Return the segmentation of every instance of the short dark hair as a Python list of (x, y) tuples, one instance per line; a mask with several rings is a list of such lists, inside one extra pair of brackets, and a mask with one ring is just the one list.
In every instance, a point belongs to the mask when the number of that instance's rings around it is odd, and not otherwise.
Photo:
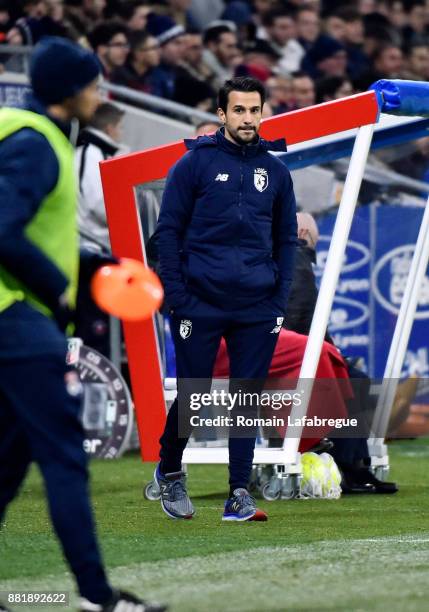
[(210, 27), (204, 31), (203, 36), (203, 41), (204, 45), (213, 42), (218, 43), (221, 36), (225, 33), (229, 33), (236, 34), (236, 32), (229, 27), (225, 25), (219, 25), (217, 26)]
[(111, 124), (115, 125), (118, 124), (124, 115), (124, 111), (115, 105), (109, 102), (106, 102), (99, 105), (92, 118), (89, 124), (92, 127), (101, 131), (104, 131), (107, 126)]
[(202, 37), (203, 35), (202, 31), (196, 27), (194, 26), (188, 26), (190, 27), (186, 27), (186, 34), (193, 35), (198, 35)]
[(103, 22), (96, 26), (89, 34), (88, 39), (93, 50), (96, 52), (99, 46), (108, 45), (112, 38), (118, 34), (123, 34), (128, 37), (128, 30), (124, 24), (119, 21), (112, 20), (112, 21)]
[(316, 82), (316, 104), (318, 104), (326, 101), (324, 97), (333, 98), (336, 92), (344, 83), (349, 81), (349, 77), (333, 76), (329, 76), (321, 79)]
[(248, 92), (252, 92), (256, 91), (260, 94), (261, 102), (261, 108), (265, 101), (266, 93), (263, 84), (257, 79), (250, 77), (236, 77), (226, 81), (219, 91), (218, 96), (218, 108), (219, 106), (225, 113), (227, 109), (229, 95), (231, 91)]

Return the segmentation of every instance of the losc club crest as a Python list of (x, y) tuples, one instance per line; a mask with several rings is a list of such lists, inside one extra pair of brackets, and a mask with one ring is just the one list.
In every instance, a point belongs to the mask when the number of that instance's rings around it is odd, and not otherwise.
[(254, 185), (255, 187), (259, 192), (263, 192), (268, 186), (268, 174), (266, 170), (262, 168), (256, 168), (254, 172)]
[(181, 337), (185, 339), (189, 338), (192, 332), (192, 322), (189, 320), (181, 320), (179, 332)]

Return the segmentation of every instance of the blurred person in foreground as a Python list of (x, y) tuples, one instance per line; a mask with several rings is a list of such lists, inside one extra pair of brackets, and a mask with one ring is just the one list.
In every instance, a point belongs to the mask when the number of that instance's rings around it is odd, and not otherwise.
[[(52, 523), (81, 596), (80, 610), (90, 612), (117, 612), (124, 609), (134, 612), (165, 610), (163, 606), (152, 606), (127, 593), (113, 589), (108, 582), (98, 547), (88, 488), (87, 456), (83, 448), (84, 432), (80, 419), (81, 405), (80, 385), (77, 373), (66, 364), (67, 346), (66, 333), (72, 323), (78, 282), (79, 264), (76, 211), (77, 200), (72, 146), (69, 140), (72, 120), (89, 121), (99, 103), (98, 82), (101, 67), (93, 54), (64, 39), (47, 38), (37, 46), (31, 58), (30, 77), (34, 95), (25, 109), (3, 108), (0, 112), (0, 523), (3, 522), (7, 506), (16, 496), (32, 461), (38, 464), (45, 484)], [(91, 260), (92, 272), (107, 261), (100, 256)], [(92, 275), (87, 267), (88, 283)]]

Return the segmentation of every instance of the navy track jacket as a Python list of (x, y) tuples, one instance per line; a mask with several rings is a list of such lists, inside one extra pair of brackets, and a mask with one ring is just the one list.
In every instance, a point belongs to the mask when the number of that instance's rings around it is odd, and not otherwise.
[(156, 233), (161, 278), (164, 285), (167, 305), (178, 313), (192, 314), (191, 298), (195, 297), (227, 312), (249, 308), (258, 310), (258, 304), (269, 303), (274, 314), (284, 315), (293, 271), (295, 249), (297, 240), (296, 207), (291, 176), (285, 165), (268, 151), (286, 150), (284, 140), (269, 142), (259, 138), (255, 144), (239, 146), (226, 139), (221, 128), (212, 136), (206, 136), (184, 142), (190, 150), (170, 169), (162, 202)]

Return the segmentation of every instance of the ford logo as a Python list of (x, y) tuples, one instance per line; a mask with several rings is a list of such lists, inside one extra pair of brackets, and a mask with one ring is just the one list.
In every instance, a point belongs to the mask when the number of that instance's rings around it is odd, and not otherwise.
[(369, 308), (364, 304), (356, 300), (340, 296), (336, 296), (334, 299), (334, 303), (331, 311), (329, 325), (329, 329), (331, 332), (349, 329), (361, 325), (369, 319)]
[[(341, 273), (348, 273), (354, 271), (368, 263), (370, 260), (370, 252), (367, 246), (353, 240), (348, 240), (342, 264)], [(325, 267), (332, 236), (321, 235), (318, 242), (317, 259), (317, 266), (314, 273), (318, 276), (321, 276)]]
[[(411, 244), (394, 248), (386, 253), (379, 259), (374, 268), (371, 280), (372, 291), (378, 303), (385, 309), (394, 315), (398, 315), (400, 308), (409, 274), (410, 268), (415, 246)], [(419, 296), (417, 311), (414, 317), (416, 319), (429, 319), (429, 277), (425, 274)]]

